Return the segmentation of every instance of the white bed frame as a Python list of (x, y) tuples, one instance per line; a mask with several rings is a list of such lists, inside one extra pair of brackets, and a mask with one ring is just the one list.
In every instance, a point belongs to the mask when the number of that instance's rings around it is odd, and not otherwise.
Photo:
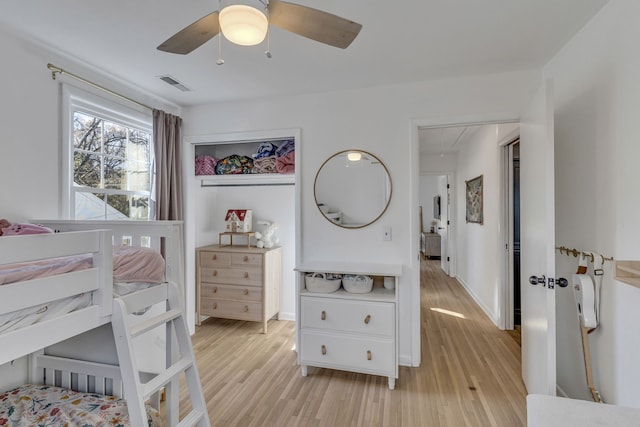
[[(92, 292), (92, 305), (53, 319), (5, 333), (0, 335), (0, 365), (23, 356), (36, 353), (31, 359), (30, 378), (43, 378), (43, 363), (63, 363), (63, 371), (75, 372), (74, 378), (78, 378), (78, 374), (91, 375), (95, 378), (111, 378), (112, 393), (127, 398), (130, 414), (144, 412), (144, 401), (152, 397), (154, 388), (167, 386), (167, 425), (178, 425), (178, 386), (175, 377), (177, 371), (186, 373), (192, 400), (199, 389), (200, 399), (191, 406), (199, 406), (203, 413), (192, 415), (191, 420), (199, 417), (198, 426), (209, 426), (195, 363), (190, 364), (182, 359), (174, 366), (178, 353), (193, 353), (188, 332), (182, 334), (167, 328), (166, 366), (172, 365), (146, 384), (126, 382), (126, 378), (137, 377), (139, 372), (132, 349), (131, 337), (159, 327), (164, 317), (166, 322), (186, 328), (183, 312), (184, 284), (183, 238), (181, 221), (153, 221), (147, 222), (117, 221), (31, 220), (51, 228), (57, 233), (25, 236), (7, 236), (0, 238), (1, 264), (6, 264), (90, 253), (93, 257), (93, 268), (76, 272), (0, 286), (0, 314), (32, 306), (41, 303), (86, 292)], [(156, 249), (162, 249), (166, 264), (166, 278), (169, 284), (162, 284), (115, 300), (112, 295), (112, 244), (119, 245), (147, 246)], [(107, 365), (53, 358), (39, 354), (42, 349), (110, 322), (117, 328), (128, 332), (115, 337), (120, 366), (117, 373)], [(153, 321), (143, 321), (134, 327), (135, 331), (129, 334), (125, 313), (132, 312), (147, 304), (165, 301), (166, 312)], [(187, 419), (179, 424), (192, 425)], [(72, 385), (69, 379), (64, 385)], [(124, 387), (120, 378), (125, 378)]]

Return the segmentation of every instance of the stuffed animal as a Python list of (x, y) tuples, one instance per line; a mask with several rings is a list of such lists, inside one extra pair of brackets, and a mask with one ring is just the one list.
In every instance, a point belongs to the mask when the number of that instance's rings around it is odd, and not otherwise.
[(278, 228), (277, 224), (266, 221), (256, 221), (257, 225), (262, 226), (262, 232), (256, 231), (254, 235), (257, 240), (256, 246), (259, 248), (266, 248), (268, 249), (273, 247), (279, 243), (279, 239), (276, 234)]

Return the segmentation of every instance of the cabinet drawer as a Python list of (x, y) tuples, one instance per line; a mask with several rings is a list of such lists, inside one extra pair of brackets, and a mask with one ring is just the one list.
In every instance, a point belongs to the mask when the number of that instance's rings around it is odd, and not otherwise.
[(319, 366), (370, 373), (388, 375), (395, 375), (395, 348), (392, 339), (374, 339), (345, 335), (338, 336), (318, 333), (302, 332), (301, 363), (315, 366)]
[(216, 252), (200, 251), (200, 267), (227, 267), (231, 266), (231, 253), (225, 252)]
[(261, 287), (251, 286), (226, 285), (220, 284), (202, 283), (201, 288), (201, 297), (208, 298), (213, 298), (229, 300), (248, 301), (262, 301), (262, 294), (263, 290)]
[(301, 297), (301, 328), (313, 328), (327, 330), (350, 332), (389, 337), (393, 337), (395, 333), (395, 304), (365, 301), (354, 301), (312, 297)]
[(261, 321), (262, 319), (262, 302), (250, 302), (232, 301), (209, 298), (201, 298), (201, 314), (202, 314), (214, 317), (240, 320)]
[(210, 283), (243, 285), (254, 286), (262, 286), (263, 280), (262, 269), (249, 267), (236, 269), (226, 268), (201, 268), (201, 281)]
[(261, 268), (263, 264), (263, 254), (239, 253), (231, 253), (231, 265), (235, 268), (241, 268), (245, 266), (252, 267)]

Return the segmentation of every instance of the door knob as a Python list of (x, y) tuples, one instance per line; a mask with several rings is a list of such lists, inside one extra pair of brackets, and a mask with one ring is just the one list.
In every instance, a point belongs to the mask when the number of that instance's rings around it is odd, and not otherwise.
[(562, 278), (556, 278), (556, 283), (558, 286), (563, 288), (568, 286), (568, 280), (565, 278), (560, 277)]
[(533, 285), (541, 284), (545, 284), (546, 282), (546, 278), (543, 274), (541, 277), (534, 276), (530, 276), (529, 279), (529, 283)]

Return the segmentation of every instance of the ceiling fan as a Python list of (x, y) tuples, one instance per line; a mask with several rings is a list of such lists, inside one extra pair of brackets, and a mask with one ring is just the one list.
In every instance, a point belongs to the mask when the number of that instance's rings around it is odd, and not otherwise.
[(270, 24), (299, 35), (329, 45), (344, 49), (352, 43), (361, 29), (362, 25), (329, 13), (301, 5), (278, 0), (236, 0), (229, 2), (221, 2), (219, 11), (215, 11), (201, 18), (183, 29), (158, 46), (158, 50), (178, 54), (188, 54), (221, 32), (231, 42), (245, 46), (256, 45), (264, 40)]

